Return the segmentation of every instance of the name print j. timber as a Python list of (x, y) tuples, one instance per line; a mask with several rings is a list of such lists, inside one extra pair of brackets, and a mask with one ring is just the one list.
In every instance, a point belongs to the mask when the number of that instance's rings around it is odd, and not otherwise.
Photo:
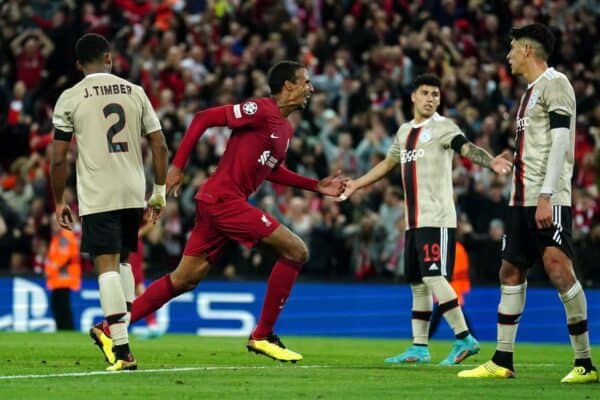
[(141, 137), (161, 129), (159, 120), (142, 88), (114, 75), (107, 73), (87, 74), (79, 83), (61, 93), (54, 110), (53, 123), (56, 129), (73, 134), (76, 138), (77, 150), (76, 172), (77, 176), (77, 190), (80, 215), (130, 208), (144, 208), (145, 180), (142, 160)]

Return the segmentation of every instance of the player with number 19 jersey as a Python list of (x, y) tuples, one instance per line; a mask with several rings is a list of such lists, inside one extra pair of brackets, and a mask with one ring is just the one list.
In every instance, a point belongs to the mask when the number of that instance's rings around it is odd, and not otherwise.
[(459, 127), (450, 119), (440, 115), (436, 112), (428, 119), (418, 124), (413, 121), (408, 122), (401, 125), (388, 152), (388, 156), (398, 161), (402, 167), (402, 178), (405, 195), (406, 227), (406, 248), (404, 257), (407, 277), (410, 283), (420, 281), (423, 276), (451, 276), (455, 254), (455, 231), (457, 220), (453, 197), (452, 170), (452, 160), (455, 153), (450, 144), (458, 136), (464, 136)]
[(399, 162), (402, 167), (402, 175), (405, 194), (406, 230), (425, 227), (433, 227), (456, 228), (456, 214), (453, 195), (452, 172), (452, 161), (455, 153), (451, 148), (451, 142), (458, 135), (463, 135), (459, 127), (450, 119), (434, 112), (434, 116), (417, 125), (413, 121), (402, 124), (398, 130), (388, 154)]
[(76, 172), (77, 176), (77, 191), (80, 216), (115, 210), (144, 207), (145, 183), (142, 156), (141, 136), (161, 130), (160, 122), (150, 102), (142, 88), (110, 73), (95, 73), (87, 75), (76, 85), (62, 93), (54, 108), (53, 125), (58, 131), (75, 134), (77, 146)]

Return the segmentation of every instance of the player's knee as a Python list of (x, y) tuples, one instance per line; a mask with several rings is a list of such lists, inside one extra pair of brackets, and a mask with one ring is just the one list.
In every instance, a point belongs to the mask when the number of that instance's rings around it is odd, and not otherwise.
[(189, 291), (194, 289), (204, 278), (208, 272), (210, 266), (207, 262), (205, 264), (197, 266), (194, 268), (189, 268), (181, 269), (179, 266), (171, 275), (171, 280), (174, 288), (177, 292), (181, 293)]
[(566, 292), (575, 282), (575, 277), (570, 265), (566, 265), (560, 258), (552, 255), (544, 255), (543, 259), (545, 270), (549, 279), (560, 292)]
[(303, 241), (297, 241), (293, 247), (284, 256), (294, 262), (300, 264), (305, 264), (309, 259), (309, 251), (306, 245)]
[(500, 269), (499, 273), (499, 277), (501, 284), (510, 286), (514, 286), (519, 285), (525, 282), (526, 278), (526, 272), (514, 265), (504, 261)]

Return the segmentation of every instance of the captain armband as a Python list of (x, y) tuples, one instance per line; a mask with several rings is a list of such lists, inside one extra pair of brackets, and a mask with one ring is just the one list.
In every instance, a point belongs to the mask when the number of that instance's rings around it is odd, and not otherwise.
[(555, 111), (550, 111), (549, 114), (550, 129), (562, 128), (566, 128), (568, 129), (570, 128), (571, 116), (569, 115), (559, 113)]
[(460, 134), (455, 136), (452, 140), (450, 144), (450, 146), (455, 152), (460, 154), (461, 153), (461, 149), (463, 145), (469, 142), (469, 141), (464, 135)]

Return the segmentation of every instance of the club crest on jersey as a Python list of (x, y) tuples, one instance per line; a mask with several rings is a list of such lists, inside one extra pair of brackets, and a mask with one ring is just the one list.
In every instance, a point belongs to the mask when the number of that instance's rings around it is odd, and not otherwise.
[(527, 109), (532, 109), (536, 104), (538, 99), (538, 95), (535, 91), (531, 96), (529, 100), (527, 105)]
[(419, 140), (421, 143), (425, 143), (429, 142), (432, 138), (432, 135), (431, 130), (427, 129), (425, 130), (423, 130), (419, 136)]
[(265, 150), (260, 156), (257, 160), (259, 164), (267, 166), (271, 168), (273, 168), (277, 165), (278, 159), (272, 156), (270, 150)]
[(243, 112), (247, 115), (253, 115), (257, 112), (258, 108), (257, 104), (254, 102), (251, 101), (244, 103), (242, 107)]

